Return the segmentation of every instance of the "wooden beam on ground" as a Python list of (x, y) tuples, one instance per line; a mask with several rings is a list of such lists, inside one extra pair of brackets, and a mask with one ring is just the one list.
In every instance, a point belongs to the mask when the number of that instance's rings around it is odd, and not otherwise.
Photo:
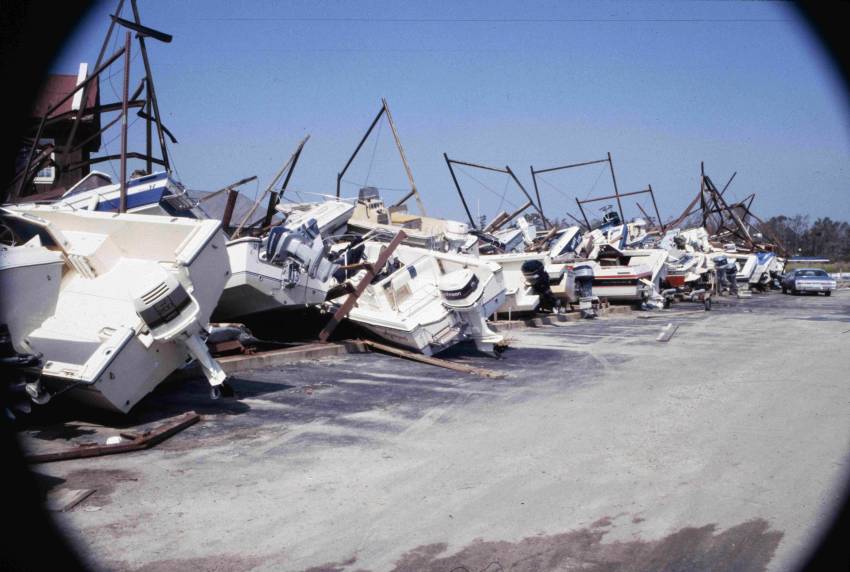
[(371, 267), (367, 269), (366, 274), (357, 285), (354, 292), (349, 295), (328, 323), (319, 334), (319, 340), (325, 343), (339, 324), (348, 314), (354, 306), (357, 300), (371, 283), (377, 273), (383, 269), (392, 254), (407, 236), (403, 230), (399, 230), (398, 232), (386, 247), (381, 250), (377, 260)]
[(49, 494), (47, 498), (47, 510), (54, 512), (67, 512), (76, 506), (94, 493), (96, 489), (65, 489), (63, 488), (52, 494)]
[(427, 356), (380, 343), (370, 340), (358, 340), (367, 347), (381, 352), (411, 360), (464, 373), (472, 374), (494, 379), (507, 377), (504, 373), (457, 363), (431, 356)]
[(77, 446), (63, 451), (39, 454), (27, 455), (24, 459), (29, 463), (42, 463), (99, 456), (137, 451), (152, 447), (200, 420), (200, 415), (191, 410), (172, 419), (155, 428), (133, 438), (126, 443), (120, 443), (113, 445), (94, 444)]

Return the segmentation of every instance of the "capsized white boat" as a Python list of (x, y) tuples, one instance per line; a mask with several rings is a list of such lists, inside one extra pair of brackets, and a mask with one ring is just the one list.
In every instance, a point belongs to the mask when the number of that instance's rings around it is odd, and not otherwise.
[[(467, 255), (436, 252), (400, 244), (395, 251), (386, 268), (381, 271), (364, 291), (349, 314), (348, 319), (392, 342), (427, 355), (435, 354), (465, 340), (473, 341), (480, 351), (499, 353), (504, 340), (503, 336), (490, 330), (486, 321), (504, 302), (505, 292), (501, 269), (498, 264)], [(376, 260), (385, 243), (368, 240), (362, 243), (365, 260)], [(355, 285), (366, 276), (366, 270), (361, 270), (350, 279)]]
[(18, 353), (43, 354), (42, 380), (47, 394), (63, 394), (95, 407), (126, 413), (177, 368), (196, 359), (211, 385), (214, 398), (221, 394), (226, 375), (210, 355), (203, 340), (210, 315), (230, 272), (219, 221), (68, 210), (49, 206), (21, 205), (0, 210), (3, 220), (24, 244), (6, 249), (0, 257), (2, 288), (0, 322), (9, 324), (13, 346)]
[[(187, 217), (192, 218), (208, 218), (200, 208), (195, 200), (189, 197), (183, 185), (165, 171), (128, 179), (126, 187), (126, 207), (128, 213)], [(91, 171), (51, 205), (69, 209), (108, 212), (117, 212), (120, 204), (120, 183), (114, 183), (109, 175), (96, 171)]]
[(325, 232), (332, 235), (343, 229), (354, 208), (351, 204), (339, 201), (328, 201), (314, 205), (293, 207), (286, 211), (287, 218), (283, 224), (273, 228), (264, 238), (246, 237), (227, 242), (227, 253), (230, 261), (231, 273), (215, 312), (215, 320), (229, 320), (271, 310), (292, 310), (321, 305), (325, 300), (329, 289), (335, 284), (331, 277), (338, 267), (328, 259), (329, 249), (325, 242)]

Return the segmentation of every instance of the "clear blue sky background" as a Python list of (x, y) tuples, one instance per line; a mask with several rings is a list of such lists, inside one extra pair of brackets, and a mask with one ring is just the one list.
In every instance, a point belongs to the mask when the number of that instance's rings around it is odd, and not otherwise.
[[(755, 211), (763, 216), (798, 213), (849, 220), (847, 94), (820, 47), (790, 5), (771, 2), (361, 2), (191, 1), (139, 0), (143, 23), (175, 35), (172, 44), (149, 43), (156, 86), (165, 122), (181, 142), (170, 147), (180, 179), (191, 189), (213, 190), (246, 176), (259, 175), (260, 184), (244, 188), (249, 197), (266, 185), (303, 135), (312, 135), (290, 187), (310, 192), (334, 194), (336, 176), (380, 106), (380, 97), (387, 98), (429, 213), (462, 219), (462, 210), (441, 154), (501, 167), (509, 163), (531, 191), (530, 164), (538, 168), (603, 158), (611, 151), (621, 192), (653, 186), (664, 218), (678, 214), (698, 191), (700, 160), (719, 187), (737, 170), (729, 193), (737, 199), (756, 192)], [(342, 194), (352, 196), (363, 182), (394, 189), (408, 186), (386, 125), (350, 169)], [(611, 178), (597, 166), (546, 177), (541, 190), (549, 214), (576, 213), (574, 198), (611, 192)], [(56, 72), (74, 73), (80, 60), (93, 64), (117, 1), (97, 3), (54, 66)], [(474, 209), (491, 215), (506, 187), (504, 178), (467, 170), (459, 175)], [(104, 100), (120, 94), (120, 71), (101, 87)], [(507, 188), (509, 201), (519, 203), (515, 188)], [(137, 73), (142, 63), (137, 56), (131, 65)], [(385, 191), (390, 200), (400, 193)], [(632, 205), (626, 215), (639, 214)]]

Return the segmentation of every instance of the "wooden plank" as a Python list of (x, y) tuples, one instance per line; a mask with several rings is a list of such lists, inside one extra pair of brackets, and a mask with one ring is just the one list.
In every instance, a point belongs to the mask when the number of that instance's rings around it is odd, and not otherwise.
[(47, 510), (55, 512), (65, 512), (70, 510), (94, 493), (96, 489), (60, 489), (54, 493), (47, 496)]
[(99, 456), (129, 452), (150, 448), (200, 420), (200, 415), (191, 411), (174, 418), (151, 430), (144, 432), (136, 439), (113, 445), (103, 445), (99, 444), (78, 446), (61, 451), (49, 453), (26, 455), (25, 460), (29, 463), (43, 463)]
[(395, 250), (407, 236), (403, 230), (399, 230), (398, 232), (390, 242), (380, 253), (377, 260), (371, 267), (367, 269), (366, 274), (357, 285), (354, 292), (349, 295), (328, 323), (321, 331), (319, 335), (320, 342), (326, 342), (338, 325), (348, 314), (354, 306), (359, 297), (371, 283), (377, 273), (381, 271)]
[(431, 356), (427, 356), (380, 343), (370, 340), (361, 340), (361, 343), (368, 347), (378, 351), (411, 360), (448, 369), (455, 371), (477, 375), (490, 378), (503, 378), (507, 376), (504, 373), (482, 368), (478, 368), (445, 360)]

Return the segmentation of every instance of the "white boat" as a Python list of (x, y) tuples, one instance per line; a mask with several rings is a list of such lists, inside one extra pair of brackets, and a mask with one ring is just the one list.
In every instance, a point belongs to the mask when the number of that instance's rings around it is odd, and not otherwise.
[(195, 359), (210, 382), (214, 398), (221, 393), (226, 375), (206, 349), (203, 338), (208, 321), (230, 271), (218, 221), (69, 210), (65, 207), (24, 205), (2, 209), (0, 215), (25, 245), (11, 247), (3, 253), (1, 321), (10, 325), (14, 348), (18, 353), (43, 354), (42, 380), (48, 394), (62, 393), (92, 406), (125, 413), (175, 370)]
[(271, 310), (294, 310), (320, 305), (325, 301), (328, 291), (334, 284), (332, 277), (338, 266), (328, 259), (329, 249), (325, 244), (326, 232), (330, 235), (340, 232), (353, 211), (353, 205), (338, 201), (329, 201), (314, 205), (302, 205), (284, 211), (287, 218), (282, 226), (275, 227), (263, 238), (245, 237), (228, 242), (226, 246), (232, 272), (228, 280), (215, 313), (216, 320), (229, 320)]
[(515, 253), (482, 255), (481, 259), (498, 264), (501, 268), (506, 291), (504, 304), (497, 309), (499, 315), (532, 312), (538, 309), (542, 300), (549, 310), (554, 305), (566, 306), (570, 302), (577, 301), (572, 273), (568, 264), (564, 262), (553, 263), (547, 252), (530, 252), (526, 253)]
[[(485, 352), (499, 352), (504, 338), (488, 328), (486, 321), (504, 302), (505, 290), (500, 265), (467, 255), (441, 253), (400, 244), (394, 252), (387, 269), (380, 273), (364, 291), (349, 314), (348, 319), (392, 342), (427, 355), (435, 354), (463, 341), (473, 341), (479, 350)], [(385, 243), (370, 240), (363, 243), (365, 259), (376, 260)], [(367, 274), (361, 271), (350, 280), (355, 284)]]
[(590, 262), (594, 262), (593, 295), (615, 302), (621, 301), (627, 302), (659, 300), (661, 282), (666, 276), (667, 251), (658, 249), (618, 249), (610, 245), (606, 244), (598, 249)]
[(442, 252), (467, 250), (478, 240), (469, 234), (469, 226), (461, 222), (419, 215), (408, 214), (405, 204), (395, 207), (386, 207), (376, 188), (366, 187), (360, 190), (359, 197), (354, 206), (354, 211), (348, 221), (348, 229), (352, 234), (364, 235), (372, 231), (383, 231), (389, 235), (393, 235), (400, 229), (404, 229), (406, 236), (404, 244)]
[(666, 250), (668, 254), (667, 265), (667, 275), (663, 282), (665, 288), (672, 288), (681, 292), (705, 289), (710, 290), (714, 281), (714, 267), (711, 261), (712, 248), (708, 240), (708, 235), (703, 227), (683, 230), (677, 228), (668, 230), (659, 242), (659, 248)]
[[(126, 213), (145, 214), (199, 218), (208, 218), (198, 207), (196, 201), (190, 198), (182, 184), (176, 181), (169, 173), (160, 172), (129, 179), (126, 186)], [(59, 198), (53, 205), (73, 210), (82, 210), (108, 212), (117, 212), (120, 204), (120, 183), (114, 183), (109, 175), (93, 170)]]

